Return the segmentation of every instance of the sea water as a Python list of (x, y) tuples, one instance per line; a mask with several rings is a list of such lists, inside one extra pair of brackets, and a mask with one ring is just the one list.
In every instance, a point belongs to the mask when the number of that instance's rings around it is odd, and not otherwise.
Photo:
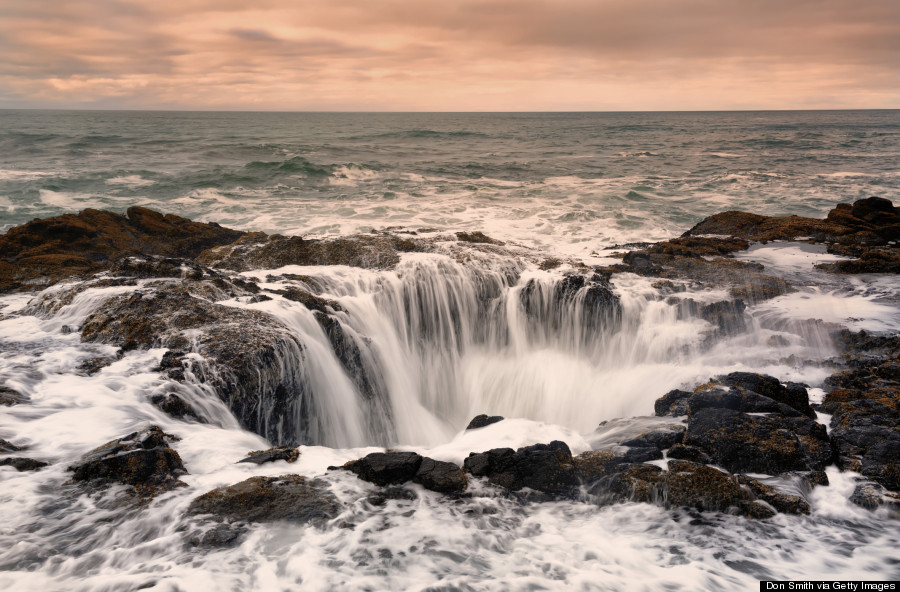
[[(457, 503), (418, 488), (415, 500), (392, 500), (377, 508), (364, 500), (374, 487), (346, 473), (329, 473), (332, 491), (345, 505), (341, 515), (321, 529), (280, 524), (256, 525), (236, 548), (215, 551), (190, 547), (183, 512), (197, 494), (256, 475), (323, 475), (327, 468), (389, 446), (460, 464), (469, 452), (562, 439), (576, 453), (606, 445), (624, 430), (650, 426), (656, 420), (616, 421), (653, 413), (653, 401), (671, 388), (688, 387), (727, 371), (750, 370), (819, 387), (831, 371), (820, 362), (837, 353), (826, 335), (838, 327), (891, 332), (900, 329), (897, 276), (833, 276), (812, 267), (836, 257), (802, 242), (760, 244), (738, 255), (788, 279), (799, 291), (748, 307), (749, 331), (707, 342), (708, 323), (679, 315), (676, 303), (660, 299), (650, 280), (628, 274), (615, 275), (612, 287), (623, 307), (615, 324), (593, 323), (572, 306), (543, 325), (521, 314), (521, 293), (529, 281), (545, 295), (570, 267), (542, 271), (534, 262), (549, 257), (603, 264), (616, 245), (675, 237), (707, 215), (728, 209), (821, 217), (837, 203), (874, 195), (900, 199), (900, 112), (836, 112), (531, 114), (331, 114), (0, 111), (0, 231), (29, 220), (92, 207), (119, 211), (139, 205), (236, 228), (317, 237), (391, 229), (431, 236), (476, 229), (508, 243), (504, 252), (458, 258), (454, 251), (406, 254), (394, 270), (296, 266), (247, 273), (265, 288), (285, 287), (268, 276), (289, 273), (311, 277), (322, 296), (341, 303), (344, 330), (359, 341), (390, 412), (370, 418), (309, 310), (276, 295), (267, 302), (225, 301), (225, 305), (268, 312), (290, 328), (305, 345), (302, 373), (321, 401), (317, 431), (308, 435), (297, 464), (233, 464), (247, 452), (270, 444), (240, 427), (222, 403), (199, 383), (181, 389), (207, 423), (174, 420), (148, 402), (172, 383), (154, 370), (165, 350), (132, 351), (91, 377), (76, 371), (83, 359), (116, 353), (111, 346), (81, 343), (75, 328), (103, 301), (134, 287), (90, 288), (54, 312), (44, 312), (35, 304), (67, 288), (0, 297), (0, 377), (32, 401), (0, 412), (0, 437), (30, 448), (21, 454), (53, 462), (38, 473), (0, 469), (0, 587), (11, 590), (755, 590), (759, 579), (900, 579), (898, 523), (847, 503), (855, 475), (829, 469), (830, 486), (813, 490), (811, 516), (777, 516), (764, 522), (708, 512), (699, 519), (683, 511), (630, 503), (602, 508), (585, 500), (523, 504), (473, 480), (470, 498)], [(139, 510), (114, 504), (116, 488), (106, 497), (79, 494), (64, 468), (101, 443), (152, 423), (182, 438), (174, 445), (188, 469), (187, 484)], [(509, 419), (476, 431), (463, 430), (477, 413), (501, 414)], [(705, 303), (727, 298), (724, 289), (677, 294)]]

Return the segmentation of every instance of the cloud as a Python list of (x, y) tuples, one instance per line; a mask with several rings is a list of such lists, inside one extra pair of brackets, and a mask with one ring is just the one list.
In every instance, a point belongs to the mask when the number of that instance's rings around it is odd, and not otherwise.
[(258, 0), (251, 5), (243, 0), (92, 0), (84, 4), (45, 0), (0, 5), (0, 106), (166, 108), (509, 110), (570, 109), (681, 109), (835, 107), (900, 107), (900, 2), (885, 0), (453, 0), (431, 3), (402, 0)]

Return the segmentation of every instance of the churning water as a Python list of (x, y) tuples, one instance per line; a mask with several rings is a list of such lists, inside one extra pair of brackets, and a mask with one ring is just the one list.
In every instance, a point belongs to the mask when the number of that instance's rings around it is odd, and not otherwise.
[[(831, 371), (818, 363), (835, 354), (826, 333), (838, 326), (876, 331), (900, 331), (899, 284), (894, 276), (835, 277), (811, 267), (834, 257), (802, 243), (773, 243), (740, 254), (792, 282), (799, 291), (747, 308), (748, 331), (709, 340), (710, 324), (679, 313), (678, 303), (659, 299), (651, 280), (627, 274), (613, 276), (620, 308), (586, 308), (587, 289), (564, 301), (555, 289), (568, 267), (544, 271), (535, 262), (554, 256), (602, 262), (613, 244), (674, 237), (708, 214), (734, 208), (769, 214), (823, 215), (836, 203), (873, 195), (900, 199), (900, 113), (891, 112), (603, 114), (373, 114), (93, 113), (0, 111), (0, 228), (88, 207), (122, 210), (136, 204), (242, 229), (319, 236), (401, 227), (429, 237), (461, 230), (480, 230), (509, 244), (490, 253), (450, 241), (439, 252), (406, 254), (394, 270), (299, 266), (249, 272), (266, 289), (298, 284), (340, 304), (342, 329), (359, 347), (370, 393), (348, 376), (311, 311), (276, 294), (263, 303), (237, 297), (222, 304), (271, 313), (300, 338), (304, 350), (281, 352), (286, 372), (295, 373), (315, 399), (316, 416), (305, 425), (297, 464), (234, 465), (246, 452), (269, 444), (241, 427), (205, 384), (190, 379), (178, 388), (208, 423), (174, 420), (149, 403), (149, 396), (174, 386), (154, 369), (165, 350), (132, 351), (91, 377), (76, 370), (84, 359), (116, 353), (112, 346), (82, 343), (75, 328), (106, 299), (136, 287), (92, 288), (50, 313), (40, 311), (33, 294), (0, 297), (0, 377), (32, 400), (0, 413), (0, 437), (29, 448), (24, 454), (53, 462), (38, 473), (0, 469), (0, 586), (10, 590), (756, 590), (758, 579), (900, 579), (898, 523), (848, 504), (854, 476), (829, 470), (831, 485), (813, 490), (811, 516), (777, 516), (764, 522), (711, 513), (698, 520), (682, 511), (630, 503), (607, 507), (576, 501), (523, 504), (474, 481), (471, 499), (454, 502), (419, 488), (415, 500), (392, 500), (377, 508), (364, 501), (372, 486), (342, 472), (327, 477), (346, 510), (324, 528), (261, 524), (236, 548), (208, 551), (186, 545), (183, 512), (197, 494), (256, 475), (322, 475), (326, 468), (389, 446), (459, 463), (470, 452), (563, 439), (575, 454), (602, 445), (616, 421), (599, 430), (600, 421), (652, 415), (653, 401), (668, 390), (736, 370), (751, 370), (819, 387)], [(114, 504), (115, 490), (104, 497), (80, 495), (64, 469), (90, 448), (152, 422), (183, 438), (174, 445), (189, 471), (182, 487), (139, 509)], [(509, 420), (467, 433), (462, 428), (477, 413), (501, 414)], [(678, 293), (699, 302), (720, 301), (725, 291)]]

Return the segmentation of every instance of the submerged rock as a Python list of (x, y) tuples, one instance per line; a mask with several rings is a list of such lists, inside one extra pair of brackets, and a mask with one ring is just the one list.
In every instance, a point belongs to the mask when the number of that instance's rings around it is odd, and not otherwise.
[(8, 457), (0, 459), (0, 466), (11, 466), (15, 468), (20, 472), (27, 471), (34, 471), (50, 465), (49, 463), (30, 458), (20, 457)]
[(7, 387), (0, 387), (0, 405), (7, 406), (11, 406), (26, 403), (30, 400), (27, 396), (22, 394), (17, 391)]
[(336, 516), (342, 507), (322, 480), (289, 474), (276, 477), (252, 477), (234, 485), (217, 488), (194, 499), (186, 511), (188, 515), (210, 515), (219, 520), (258, 522), (286, 521), (295, 523), (319, 525)]
[(474, 476), (488, 478), (489, 482), (511, 491), (516, 491), (526, 488), (552, 495), (570, 495), (579, 486), (579, 480), (570, 450), (564, 442), (554, 441), (549, 444), (537, 444), (514, 450), (510, 448), (495, 449), (480, 453), (472, 453), (465, 459), (464, 466), (465, 470)]
[(69, 471), (73, 471), (73, 480), (103, 484), (114, 483), (121, 483), (133, 486), (135, 490), (143, 496), (152, 496), (185, 485), (177, 478), (187, 473), (177, 452), (169, 447), (168, 442), (173, 436), (164, 433), (158, 426), (151, 426), (107, 443), (84, 455), (79, 462), (69, 467)]

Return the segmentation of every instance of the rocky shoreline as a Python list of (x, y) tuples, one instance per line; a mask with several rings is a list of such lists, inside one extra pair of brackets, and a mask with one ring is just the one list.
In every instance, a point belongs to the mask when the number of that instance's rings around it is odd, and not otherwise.
[[(390, 411), (381, 386), (356, 339), (346, 332), (341, 304), (321, 296), (312, 278), (282, 277), (289, 285), (274, 292), (241, 272), (295, 265), (338, 265), (389, 270), (408, 252), (442, 252), (463, 259), (515, 249), (478, 232), (428, 238), (386, 233), (317, 240), (236, 231), (135, 207), (126, 216), (93, 210), (28, 223), (0, 236), (0, 294), (44, 290), (28, 303), (27, 313), (48, 318), (91, 288), (123, 288), (98, 305), (81, 324), (64, 330), (80, 333), (82, 342), (112, 345), (122, 354), (135, 349), (168, 348), (157, 371), (176, 383), (202, 384), (222, 400), (243, 427), (264, 437), (276, 447), (234, 462), (295, 462), (298, 445), (313, 443), (322, 426), (302, 371), (304, 345), (285, 324), (267, 313), (220, 304), (231, 298), (253, 303), (277, 297), (300, 303), (314, 314), (343, 369), (365, 400), (372, 427), (390, 435)], [(350, 472), (382, 489), (367, 503), (415, 494), (408, 482), (456, 499), (470, 495), (469, 484), (477, 479), (526, 501), (577, 499), (603, 504), (632, 501), (766, 519), (778, 513), (808, 514), (810, 490), (829, 486), (825, 468), (832, 465), (862, 475), (850, 500), (861, 507), (900, 515), (900, 336), (835, 330), (833, 337), (843, 353), (833, 360), (822, 403), (811, 404), (807, 386), (745, 371), (715, 377), (691, 389), (661, 393), (654, 410), (661, 426), (575, 456), (563, 441), (473, 452), (461, 466), (409, 452), (386, 450), (329, 469)], [(821, 265), (824, 272), (897, 274), (900, 269), (900, 209), (876, 197), (836, 206), (824, 220), (727, 212), (709, 217), (678, 238), (621, 252), (621, 263), (593, 268), (573, 261), (548, 300), (526, 285), (521, 294), (524, 313), (536, 322), (554, 324), (557, 307), (581, 306), (586, 329), (615, 331), (622, 307), (609, 283), (614, 274), (631, 273), (652, 278), (660, 299), (690, 289), (716, 288), (728, 292), (728, 299), (707, 304), (681, 299), (678, 313), (709, 322), (709, 340), (745, 331), (745, 308), (796, 289), (760, 265), (732, 257), (755, 242), (798, 240), (825, 245), (828, 252), (850, 258)], [(240, 539), (244, 523), (279, 520), (318, 525), (340, 514), (340, 502), (329, 492), (329, 473), (310, 479), (295, 474), (253, 478), (208, 492), (192, 501), (186, 515), (211, 519), (192, 538), (201, 546), (229, 545)], [(93, 489), (121, 483), (142, 503), (183, 484), (178, 478), (190, 470), (177, 454), (177, 438), (153, 425), (98, 447), (69, 468), (74, 481)], [(203, 419), (176, 388), (153, 399), (158, 408), (187, 422)], [(0, 463), (22, 471), (43, 469), (45, 461), (20, 455), (22, 447), (0, 439)], [(0, 384), (0, 405), (29, 405), (27, 397)], [(552, 269), (564, 263), (517, 251), (526, 262)], [(98, 357), (80, 370), (89, 375), (115, 360)], [(478, 416), (468, 429), (484, 429), (504, 418)], [(817, 422), (817, 412), (831, 414), (829, 426)]]

